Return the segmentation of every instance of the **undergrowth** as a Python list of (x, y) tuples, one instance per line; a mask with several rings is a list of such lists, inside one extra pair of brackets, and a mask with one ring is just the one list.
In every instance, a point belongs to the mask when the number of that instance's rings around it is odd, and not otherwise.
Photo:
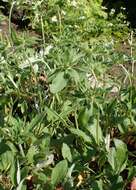
[[(129, 188), (129, 184), (135, 176), (136, 171), (135, 158), (136, 111), (135, 64), (135, 33), (129, 29), (122, 12), (114, 17), (114, 10), (111, 11), (110, 18), (101, 6), (102, 1), (87, 1), (83, 0), (77, 1), (60, 1), (56, 0), (44, 1), (24, 1), (9, 1), (3, 4), (2, 13), (5, 6), (9, 13), (8, 17), (1, 13), (0, 22), (7, 22), (7, 29), (5, 30), (0, 27), (0, 35), (1, 39), (0, 44), (0, 189), (15, 189), (20, 190), (31, 189), (40, 190), (44, 189), (55, 190), (73, 190), (77, 189), (84, 190), (124, 190)], [(21, 23), (27, 19), (28, 23), (20, 29)]]

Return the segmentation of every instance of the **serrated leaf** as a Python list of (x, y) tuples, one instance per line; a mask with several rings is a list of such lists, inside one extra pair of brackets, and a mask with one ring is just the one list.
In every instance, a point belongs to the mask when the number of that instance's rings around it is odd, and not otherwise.
[(72, 157), (70, 149), (68, 145), (64, 143), (63, 142), (62, 150), (62, 154), (63, 158), (69, 160), (67, 161), (72, 162)]
[(68, 169), (68, 164), (66, 160), (63, 160), (59, 162), (55, 167), (52, 172), (51, 177), (51, 182), (53, 186), (57, 185), (59, 183), (63, 180), (64, 180), (65, 177), (67, 173)]
[(64, 89), (67, 84), (67, 81), (64, 77), (64, 72), (61, 72), (57, 73), (57, 74), (55, 78), (54, 78), (51, 85), (50, 86), (50, 91), (53, 93), (57, 93)]

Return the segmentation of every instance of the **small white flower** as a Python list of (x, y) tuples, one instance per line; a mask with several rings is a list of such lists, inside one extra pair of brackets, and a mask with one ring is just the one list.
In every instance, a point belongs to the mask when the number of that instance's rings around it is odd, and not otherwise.
[(48, 45), (45, 49), (46, 50), (42, 49), (41, 49), (39, 53), (41, 58), (42, 57), (45, 55), (48, 55), (50, 51), (53, 47), (52, 45)]
[(65, 17), (66, 13), (63, 9), (61, 12)]
[(126, 8), (125, 7), (121, 7), (122, 10), (126, 10)]
[(89, 79), (92, 75), (90, 73), (86, 73), (86, 77)]
[(87, 17), (84, 16), (80, 16), (79, 19), (83, 20)]
[(51, 19), (52, 22), (58, 22), (57, 16), (55, 14)]
[(69, 25), (69, 28), (73, 28), (73, 26), (71, 25)]
[(79, 25), (74, 25), (75, 28), (79, 28)]
[(111, 90), (111, 93), (118, 93), (119, 91), (118, 87), (114, 86)]
[(110, 145), (110, 134), (107, 134), (105, 138), (105, 140), (106, 150), (109, 151)]
[(109, 12), (113, 15), (115, 13), (115, 9), (111, 9), (111, 12)]
[(111, 23), (109, 23), (108, 26), (111, 27), (114, 25)]
[(52, 45), (49, 45), (45, 48), (44, 55), (48, 55), (50, 51), (53, 47)]
[(73, 7), (77, 7), (77, 1), (73, 0), (72, 2), (71, 0), (71, 4)]

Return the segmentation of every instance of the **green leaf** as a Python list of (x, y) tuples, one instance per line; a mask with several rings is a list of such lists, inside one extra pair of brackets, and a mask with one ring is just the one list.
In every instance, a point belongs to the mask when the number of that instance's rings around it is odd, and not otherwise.
[(77, 129), (71, 128), (70, 130), (72, 134), (76, 135), (84, 140), (85, 142), (90, 143), (91, 143), (91, 138), (87, 135), (86, 134), (86, 133), (79, 129)]
[(127, 147), (125, 143), (118, 139), (114, 139), (114, 142), (116, 150), (116, 160), (117, 170), (121, 172), (122, 171), (124, 170), (126, 166), (126, 162), (128, 157), (127, 152)]
[(6, 151), (6, 152), (0, 155), (0, 170), (2, 171), (6, 171), (11, 167), (12, 163), (13, 163), (14, 157), (13, 153), (10, 151)]
[(115, 147), (110, 148), (110, 150), (108, 154), (108, 161), (115, 173), (119, 173), (125, 169), (128, 156), (127, 153), (127, 149), (126, 144), (122, 142), (122, 141), (118, 139), (114, 139), (114, 141)]
[(79, 125), (80, 123), (81, 127), (86, 127), (88, 124), (90, 116), (90, 110), (86, 109), (88, 108), (83, 108), (85, 109), (81, 109), (83, 110), (80, 112), (78, 120), (79, 120)]
[(24, 189), (23, 184), (23, 183), (25, 179), (22, 179), (18, 186), (17, 186), (16, 190), (22, 190), (23, 187)]
[(103, 136), (101, 128), (99, 124), (99, 123), (98, 119), (94, 119), (93, 124), (91, 124), (88, 128), (89, 131), (93, 137), (96, 143), (98, 144), (103, 140)]
[(46, 113), (41, 113), (43, 114), (37, 114), (26, 127), (25, 133), (26, 132), (27, 134), (28, 131), (32, 131), (37, 125), (41, 123), (44, 118), (45, 114)]
[(70, 69), (69, 68), (68, 73), (71, 77), (72, 78), (73, 78), (76, 84), (80, 81), (79, 73), (74, 69)]
[(128, 176), (128, 180), (131, 180), (134, 176), (135, 178), (136, 170), (136, 166), (133, 166), (129, 167), (128, 171), (129, 169)]
[(32, 164), (34, 161), (34, 156), (37, 152), (36, 147), (35, 146), (31, 146), (28, 150), (27, 154), (26, 155), (27, 159), (29, 164)]
[(108, 161), (111, 166), (114, 171), (116, 167), (115, 166), (115, 160), (116, 152), (114, 147), (110, 148), (108, 155)]
[(62, 182), (62, 179), (63, 181), (67, 173), (68, 169), (68, 164), (66, 160), (63, 160), (59, 162), (55, 167), (52, 172), (51, 178), (51, 182), (53, 186), (57, 185), (58, 183)]
[(92, 190), (103, 190), (103, 183), (101, 179), (98, 181), (93, 182), (92, 187), (93, 187)]
[(64, 72), (60, 72), (56, 74), (58, 75), (53, 79), (51, 86), (50, 84), (50, 91), (53, 93), (57, 93), (64, 89), (67, 84), (67, 81), (64, 77)]
[(68, 145), (64, 143), (63, 142), (62, 150), (62, 154), (63, 158), (69, 160), (67, 161), (72, 162), (72, 157), (70, 149)]
[(0, 155), (4, 153), (5, 153), (5, 152), (10, 150), (10, 147), (2, 141), (0, 143)]
[(16, 178), (17, 168), (16, 162), (14, 161), (11, 166), (11, 168), (9, 172), (12, 183), (15, 187), (16, 184), (16, 180), (17, 182)]
[(46, 183), (47, 179), (48, 179), (46, 175), (44, 173), (40, 172), (38, 172), (37, 174), (36, 172), (37, 179), (39, 182), (43, 182)]

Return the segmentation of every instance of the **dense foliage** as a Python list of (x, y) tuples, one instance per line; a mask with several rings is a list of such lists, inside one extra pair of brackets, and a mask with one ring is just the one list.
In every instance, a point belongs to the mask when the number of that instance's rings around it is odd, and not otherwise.
[[(27, 189), (44, 190), (73, 190), (77, 189), (84, 190), (118, 190), (127, 189), (136, 172), (135, 157), (136, 110), (135, 65), (135, 43), (134, 32), (129, 30), (123, 11), (114, 17), (115, 10), (113, 8), (108, 15), (101, 6), (102, 0), (64, 0), (38, 0), (5, 1), (1, 1), (0, 30), (0, 35), (1, 39), (0, 44), (0, 189), (12, 189), (23, 190)], [(1, 27), (3, 22), (7, 24), (7, 29)], [(5, 15), (5, 9), (9, 16)]]

